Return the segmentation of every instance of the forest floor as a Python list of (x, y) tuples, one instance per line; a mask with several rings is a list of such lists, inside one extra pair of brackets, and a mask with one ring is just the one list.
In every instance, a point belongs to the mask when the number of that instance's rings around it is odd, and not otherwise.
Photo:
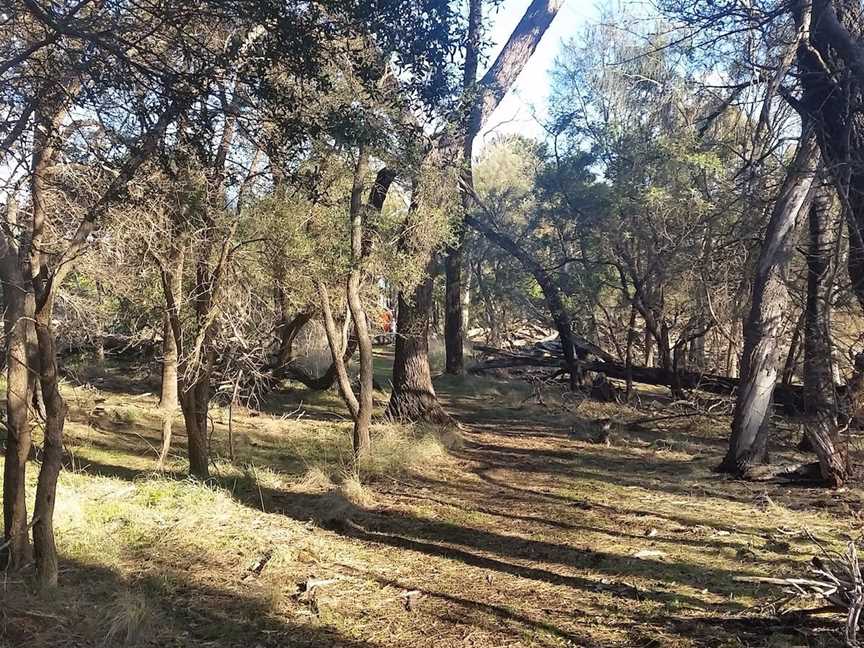
[[(816, 550), (810, 535), (835, 548), (860, 535), (862, 492), (856, 488), (839, 492), (728, 480), (711, 472), (721, 457), (729, 423), (727, 416), (687, 417), (628, 426), (625, 422), (647, 417), (648, 397), (641, 408), (564, 400), (546, 391), (540, 404), (528, 384), (473, 377), (437, 380), (438, 393), (463, 426), (458, 437), (379, 423), (373, 440), (380, 459), (363, 467), (363, 486), (341, 476), (347, 463), (350, 423), (335, 414), (345, 410), (334, 393), (284, 392), (255, 411), (234, 411), (236, 461), (216, 460), (211, 483), (196, 483), (184, 478), (182, 428), (177, 439), (177, 458), (165, 474), (153, 472), (160, 422), (153, 385), (129, 370), (93, 371), (79, 386), (70, 381), (64, 388), (71, 409), (66, 441), (71, 464), (60, 478), (56, 523), (61, 561), (60, 588), (48, 597), (31, 592), (27, 578), (7, 575), (0, 586), (0, 646), (344, 646), (350, 648), (425, 646), (597, 646), (838, 646), (837, 618), (795, 626), (772, 617), (770, 604), (780, 593), (776, 588), (734, 581), (735, 576), (799, 574)], [(612, 416), (618, 422), (609, 447), (589, 442), (593, 419)], [(227, 409), (214, 409), (213, 450), (225, 458)], [(657, 417), (669, 413), (668, 405), (657, 404)]]

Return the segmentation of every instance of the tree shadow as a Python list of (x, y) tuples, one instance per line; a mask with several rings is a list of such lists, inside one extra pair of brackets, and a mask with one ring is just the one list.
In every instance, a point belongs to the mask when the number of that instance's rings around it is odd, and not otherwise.
[[(585, 634), (578, 634), (546, 621), (541, 621), (519, 613), (508, 607), (474, 600), (461, 596), (457, 596), (411, 583), (385, 578), (372, 573), (358, 570), (348, 565), (340, 564), (343, 568), (360, 573), (365, 577), (375, 581), (384, 586), (396, 588), (417, 593), (424, 597), (438, 600), (462, 610), (462, 615), (467, 616), (472, 612), (477, 612), (486, 617), (481, 624), (488, 629), (497, 631), (502, 623), (511, 623), (532, 630), (546, 633), (585, 648), (591, 648), (598, 645)], [(574, 608), (570, 614), (580, 612)], [(478, 625), (475, 617), (475, 625)]]
[[(627, 538), (642, 541), (648, 540), (652, 543), (664, 543), (672, 545), (687, 545), (697, 547), (713, 546), (719, 548), (728, 548), (737, 549), (741, 545), (737, 542), (703, 538), (693, 539), (681, 537), (667, 537), (655, 534), (648, 538), (643, 534), (630, 533), (619, 527), (613, 530), (581, 523), (575, 523), (538, 515), (521, 515), (507, 511), (497, 509), (472, 501), (469, 506), (455, 499), (446, 499), (417, 494), (413, 491), (428, 489), (441, 493), (448, 487), (447, 482), (418, 477), (402, 484), (412, 489), (394, 494), (403, 499), (426, 501), (435, 504), (458, 509), (467, 513), (476, 512), (505, 519), (545, 526), (558, 529), (604, 535), (614, 539)], [(614, 511), (610, 508), (605, 512), (618, 516), (634, 515), (632, 512)], [(480, 489), (467, 488), (475, 494), (488, 497), (489, 493)], [(656, 511), (654, 516), (665, 517)], [(463, 491), (464, 484), (459, 488)]]
[[(648, 600), (660, 603), (682, 602), (701, 609), (713, 607), (701, 599), (662, 589), (639, 589), (629, 582), (587, 578), (573, 574), (573, 570), (601, 574), (618, 579), (641, 577), (669, 584), (685, 583), (699, 590), (709, 588), (714, 593), (728, 595), (741, 591), (740, 586), (733, 584), (733, 577), (752, 572), (709, 568), (693, 564), (623, 556), (587, 548), (578, 549), (566, 545), (519, 537), (442, 521), (426, 520), (398, 512), (362, 508), (344, 499), (335, 503), (331, 494), (276, 490), (259, 483), (252, 472), (240, 478), (210, 480), (244, 505), (257, 510), (265, 509), (269, 514), (280, 514), (304, 523), (314, 519), (323, 527), (343, 537), (412, 551), (522, 578), (592, 593), (611, 593), (618, 597), (637, 601)], [(117, 466), (91, 464), (91, 472), (127, 479), (130, 474)], [(740, 603), (725, 602), (722, 609), (740, 609)], [(548, 567), (557, 565), (572, 573), (563, 573)]]
[[(496, 430), (482, 430), (468, 435), (468, 440), (463, 449), (453, 454), (473, 464), (472, 471), (482, 480), (501, 488), (537, 494), (537, 490), (516, 487), (512, 481), (535, 481), (535, 476), (547, 475), (551, 478), (597, 481), (624, 487), (634, 487), (681, 496), (691, 496), (695, 492), (707, 492), (711, 484), (722, 483), (724, 488), (710, 490), (711, 497), (741, 504), (752, 504), (756, 487), (781, 501), (791, 484), (785, 482), (744, 482), (716, 474), (711, 470), (719, 461), (719, 455), (696, 455), (686, 459), (670, 456), (661, 449), (650, 454), (643, 449), (626, 446), (607, 447), (575, 441), (572, 448), (549, 447), (548, 440), (562, 442), (561, 434), (540, 433), (534, 428), (527, 437), (521, 435), (519, 426), (509, 426), (505, 435)], [(534, 447), (501, 444), (508, 436), (521, 439), (540, 438), (547, 441)], [(489, 476), (496, 470), (523, 473), (529, 477), (506, 482)], [(813, 484), (805, 484), (799, 493), (805, 493), (808, 486), (814, 495), (824, 494), (824, 490)], [(556, 497), (549, 493), (540, 493), (545, 498)], [(787, 448), (781, 455), (785, 457), (791, 449)], [(572, 499), (558, 496), (565, 502)]]
[(288, 645), (301, 647), (338, 646), (348, 648), (375, 648), (379, 644), (347, 638), (333, 628), (317, 623), (303, 624), (289, 621), (274, 614), (268, 597), (241, 592), (194, 581), (189, 575), (163, 565), (149, 566), (145, 573), (126, 577), (106, 567), (61, 558), (61, 584), (57, 591), (37, 596), (24, 584), (14, 584), (4, 592), (3, 614), (0, 618), (0, 636), (12, 646), (74, 646), (78, 648), (101, 648), (112, 645), (147, 645), (226, 648), (240, 646), (280, 647)]

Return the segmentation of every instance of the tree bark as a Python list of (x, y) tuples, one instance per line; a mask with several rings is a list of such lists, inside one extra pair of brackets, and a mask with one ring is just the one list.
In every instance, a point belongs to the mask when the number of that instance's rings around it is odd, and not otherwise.
[[(209, 408), (211, 370), (207, 367), (201, 367), (199, 376), (190, 383), (184, 384), (180, 394), (180, 401), (187, 437), (187, 448), (190, 475), (203, 481), (209, 478), (208, 412)], [(208, 365), (212, 362), (212, 358), (204, 362)]]
[(511, 88), (536, 49), (546, 31), (562, 5), (564, 0), (533, 0), (525, 12), (498, 56), (480, 81), (479, 125), (485, 124), (506, 94)]
[[(364, 225), (368, 224), (364, 214), (363, 193), (363, 184), (368, 166), (368, 152), (365, 146), (361, 145), (354, 171), (350, 207), (351, 267), (346, 284), (346, 299), (353, 322), (360, 358), (360, 367), (359, 376), (360, 384), (357, 413), (354, 419), (353, 438), (353, 446), (355, 462), (369, 453), (371, 446), (370, 429), (373, 406), (374, 375), (373, 371), (373, 346), (366, 313), (362, 303), (361, 292), (361, 284), (363, 280), (363, 264), (366, 257), (371, 251), (371, 237), (367, 239), (364, 233)], [(334, 354), (334, 360), (339, 356)]]
[(833, 247), (831, 227), (830, 196), (824, 186), (815, 191), (809, 214), (809, 237), (807, 257), (807, 296), (804, 341), (804, 393), (807, 406), (805, 432), (811, 446), (819, 459), (821, 477), (833, 488), (842, 487), (849, 477), (848, 447), (845, 439), (840, 437), (837, 416), (837, 404), (832, 367), (830, 321), (830, 305), (833, 286), (831, 279), (831, 262)]
[(751, 295), (750, 310), (744, 326), (744, 344), (741, 358), (740, 385), (733, 412), (732, 430), (728, 451), (718, 470), (743, 475), (752, 467), (767, 461), (767, 446), (770, 424), (770, 410), (778, 372), (779, 337), (783, 324), (783, 315), (788, 306), (788, 293), (784, 279), (784, 274), (793, 251), (797, 226), (809, 203), (819, 157), (811, 130), (807, 129), (803, 135), (773, 210), (761, 249)]
[(426, 421), (438, 424), (450, 424), (452, 420), (439, 403), (433, 386), (428, 358), (428, 335), (434, 280), (431, 264), (427, 269), (427, 276), (414, 290), (411, 296), (407, 298), (401, 293), (398, 298), (397, 327), (392, 381), (393, 386), (386, 414), (393, 419), (403, 421)]
[(369, 194), (368, 205), (363, 205), (363, 183), (367, 172), (369, 156), (366, 145), (361, 144), (354, 170), (350, 206), (350, 235), (351, 265), (346, 284), (346, 299), (353, 326), (355, 340), (360, 352), (360, 381), (359, 398), (354, 393), (346, 370), (341, 340), (338, 336), (330, 305), (329, 295), (326, 285), (320, 280), (316, 282), (321, 302), (327, 338), (341, 393), (354, 421), (353, 444), (355, 462), (371, 450), (370, 430), (373, 404), (374, 377), (373, 370), (373, 346), (366, 313), (362, 303), (361, 290), (363, 279), (363, 263), (371, 252), (375, 233), (378, 224), (372, 220), (381, 210), (394, 175), (388, 168), (380, 170)]
[(47, 302), (38, 309), (35, 325), (40, 359), (40, 381), (46, 413), (42, 465), (39, 474), (35, 498), (33, 532), (34, 554), (38, 584), (43, 588), (54, 588), (58, 583), (58, 566), (53, 527), (53, 517), (58, 477), (62, 467), (63, 445), (63, 432), (67, 408), (59, 390), (56, 345), (52, 328), (53, 296), (49, 295)]
[[(464, 315), (462, 306), (465, 234), (464, 224), (461, 218), (455, 233), (455, 241), (449, 249), (445, 259), (445, 318), (444, 327), (445, 349), (445, 373), (461, 376), (464, 372)], [(468, 22), (463, 73), (463, 113), (461, 121), (462, 159), (461, 179), (464, 184), (473, 187), (472, 159), (473, 142), (479, 131), (480, 110), (479, 97), (475, 95), (476, 77), (481, 43), (480, 32), (482, 17), (482, 0), (469, 0)], [(464, 190), (460, 190), (462, 217), (471, 206), (470, 198)]]
[(348, 408), (352, 418), (356, 420), (360, 407), (359, 402), (353, 391), (344, 358), (342, 344), (342, 337), (339, 333), (333, 316), (328, 288), (319, 280), (316, 285), (320, 300), (326, 337), (331, 354), (332, 361), (336, 376), (336, 380), (340, 393)]
[(31, 561), (32, 555), (28, 529), (25, 481), (26, 465), (32, 445), (30, 427), (30, 404), (34, 390), (34, 378), (38, 370), (38, 365), (33, 365), (30, 341), (35, 315), (35, 302), (33, 292), (28, 289), (18, 265), (17, 253), (9, 248), (1, 263), (5, 307), (4, 324), (6, 339), (6, 434), (3, 492), (4, 526), (4, 543), (8, 543), (3, 561), (13, 572)]
[(162, 470), (169, 454), (172, 438), (173, 422), (179, 402), (178, 397), (179, 377), (178, 373), (179, 353), (179, 346), (172, 327), (172, 317), (179, 321), (179, 312), (169, 312), (179, 309), (182, 298), (183, 269), (185, 252), (184, 241), (174, 243), (166, 261), (167, 265), (161, 272), (162, 285), (166, 298), (170, 290), (170, 299), (166, 299), (166, 309), (163, 322), (163, 352), (160, 401), (159, 405), (162, 412), (161, 446), (156, 469)]
[(653, 367), (655, 363), (654, 350), (654, 339), (649, 328), (646, 324), (643, 331), (643, 341), (644, 345), (643, 352), (644, 350), (643, 363), (645, 367)]
[(633, 366), (633, 351), (637, 335), (636, 329), (637, 313), (636, 308), (631, 305), (626, 340), (626, 348), (624, 358), (625, 371), (626, 375), (625, 382), (625, 397), (628, 404), (632, 399), (633, 378), (632, 368)]
[(806, 312), (806, 308), (805, 311), (797, 321), (791, 338), (789, 347), (782, 374), (782, 384), (787, 385), (792, 384), (798, 365), (801, 343), (801, 334), (805, 324)]

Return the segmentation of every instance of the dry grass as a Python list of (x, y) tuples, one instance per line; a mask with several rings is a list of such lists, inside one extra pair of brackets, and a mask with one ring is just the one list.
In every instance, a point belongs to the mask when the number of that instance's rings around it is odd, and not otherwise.
[[(735, 483), (710, 472), (721, 452), (728, 419), (680, 419), (631, 430), (624, 424), (645, 415), (629, 408), (586, 401), (577, 406), (550, 393), (538, 405), (529, 386), (490, 380), (448, 380), (436, 386), (466, 425), (461, 432), (379, 424), (373, 431), (374, 458), (361, 466), (360, 478), (350, 471), (350, 423), (324, 415), (339, 410), (328, 395), (304, 394), (268, 405), (260, 415), (242, 411), (236, 421), (238, 463), (216, 458), (213, 481), (203, 484), (184, 479), (185, 463), (178, 455), (165, 474), (154, 474), (152, 447), (158, 437), (158, 419), (149, 415), (155, 398), (76, 388), (68, 439), (77, 467), (61, 474), (56, 523), (62, 558), (61, 587), (52, 600), (38, 597), (17, 576), (5, 582), (0, 617), (0, 645), (67, 646), (344, 646), (350, 648), (425, 646), (765, 647), (834, 645), (835, 635), (810, 626), (797, 630), (771, 621), (759, 608), (773, 593), (769, 587), (732, 581), (735, 575), (784, 575), (813, 554), (805, 530), (836, 546), (861, 532), (859, 489), (832, 495), (819, 490)], [(569, 431), (591, 434), (593, 419), (611, 416), (622, 422), (612, 447), (598, 446)], [(224, 457), (224, 412), (214, 412), (216, 454)], [(302, 398), (304, 417), (282, 415), (296, 411)], [(136, 411), (131, 420), (114, 412)], [(91, 415), (96, 400), (103, 413)]]
[(115, 596), (114, 600), (105, 611), (108, 629), (105, 639), (106, 645), (113, 645), (134, 646), (139, 645), (146, 640), (148, 631), (159, 623), (158, 613), (154, 609), (148, 598), (142, 594), (124, 589), (120, 589)]

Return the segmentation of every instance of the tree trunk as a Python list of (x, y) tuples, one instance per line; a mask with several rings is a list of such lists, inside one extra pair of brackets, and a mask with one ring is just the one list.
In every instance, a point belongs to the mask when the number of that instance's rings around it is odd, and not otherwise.
[(32, 445), (29, 407), (34, 391), (34, 377), (38, 371), (38, 365), (32, 365), (31, 336), (35, 314), (35, 302), (33, 292), (27, 290), (14, 257), (7, 256), (3, 258), (4, 327), (6, 338), (6, 429), (3, 493), (4, 525), (4, 543), (8, 543), (4, 561), (10, 570), (16, 570), (30, 562), (32, 555), (28, 529), (26, 498), (26, 465)]
[[(355, 462), (369, 453), (371, 448), (370, 429), (373, 406), (374, 373), (373, 364), (373, 344), (368, 325), (367, 315), (363, 306), (361, 296), (361, 285), (363, 278), (363, 262), (371, 250), (371, 236), (367, 239), (364, 233), (365, 218), (363, 200), (363, 185), (368, 165), (368, 153), (365, 146), (361, 145), (353, 177), (350, 209), (351, 269), (346, 284), (346, 297), (349, 310), (352, 318), (360, 356), (360, 390), (353, 431), (353, 446)], [(368, 239), (368, 245), (363, 244)], [(334, 360), (338, 357), (334, 353)]]
[(212, 242), (207, 242), (197, 250), (199, 255), (196, 264), (196, 282), (192, 290), (196, 328), (193, 349), (186, 349), (184, 345), (180, 308), (165, 272), (162, 279), (168, 313), (180, 360), (178, 368), (178, 386), (179, 400), (187, 435), (187, 451), (190, 467), (190, 475), (201, 480), (209, 479), (209, 441), (207, 433), (210, 392), (210, 383), (217, 354), (212, 347), (215, 323), (214, 309), (229, 258), (228, 250), (234, 233), (233, 224), (222, 239), (218, 259), (211, 270), (208, 263)]
[(456, 240), (448, 252), (445, 259), (445, 277), (446, 281), (445, 292), (444, 325), (445, 357), (445, 373), (461, 376), (464, 372), (464, 338), (462, 300), (463, 263), (465, 239), (463, 226), (459, 226)]
[(644, 349), (643, 347), (644, 354), (643, 365), (646, 367), (653, 367), (655, 363), (654, 352), (654, 339), (649, 328), (646, 323), (643, 333)]
[(632, 373), (633, 361), (633, 350), (636, 339), (636, 331), (637, 311), (635, 307), (631, 306), (626, 341), (626, 348), (624, 360), (626, 376), (625, 380), (626, 382), (625, 397), (628, 404), (631, 400), (633, 385), (633, 377)]
[(178, 397), (179, 378), (178, 374), (179, 352), (180, 348), (172, 326), (172, 317), (179, 323), (179, 309), (182, 298), (183, 271), (185, 251), (184, 245), (174, 245), (169, 253), (167, 261), (168, 267), (162, 269), (161, 275), (164, 293), (166, 297), (166, 311), (163, 318), (163, 353), (161, 383), (160, 408), (162, 412), (161, 446), (156, 469), (162, 470), (169, 454), (172, 438), (173, 422), (179, 402)]
[(790, 341), (790, 346), (787, 355), (782, 375), (782, 385), (791, 385), (797, 369), (801, 344), (801, 333), (804, 326), (806, 315), (806, 310), (797, 321)]
[[(464, 314), (462, 308), (465, 235), (464, 224), (461, 219), (456, 228), (455, 240), (445, 257), (445, 323), (444, 330), (446, 359), (445, 373), (459, 375), (464, 374)], [(462, 148), (461, 155), (462, 161), (461, 178), (463, 183), (473, 187), (472, 161), (473, 142), (480, 128), (480, 107), (475, 89), (480, 47), (480, 30), (482, 18), (482, 0), (469, 0), (468, 22), (463, 73), (463, 111), (461, 127)], [(471, 206), (470, 197), (461, 189), (461, 207), (463, 216)]]
[[(702, 335), (691, 340), (687, 352), (687, 368), (696, 371), (706, 371), (706, 336)], [(701, 280), (696, 288), (696, 306), (701, 315), (699, 324), (703, 329), (706, 328), (705, 323), (705, 315), (708, 311), (708, 300), (706, 294), (707, 288)]]
[(40, 360), (40, 380), (46, 412), (42, 466), (39, 473), (35, 498), (33, 533), (35, 563), (38, 583), (43, 588), (54, 588), (58, 583), (58, 566), (53, 527), (53, 517), (58, 477), (62, 467), (63, 445), (63, 432), (67, 408), (59, 390), (57, 360), (54, 334), (52, 330), (52, 296), (37, 314), (35, 327), (37, 336)]
[(803, 135), (773, 210), (761, 249), (751, 295), (750, 308), (744, 327), (744, 344), (741, 358), (740, 385), (733, 412), (732, 430), (728, 452), (718, 470), (744, 476), (751, 467), (766, 462), (772, 397), (776, 384), (778, 369), (779, 337), (788, 303), (788, 293), (784, 279), (784, 274), (793, 251), (797, 226), (808, 205), (819, 158), (812, 132), (808, 130)]
[(832, 487), (841, 487), (849, 478), (848, 449), (846, 439), (840, 438), (838, 431), (837, 402), (833, 380), (830, 325), (830, 303), (833, 286), (831, 279), (831, 261), (833, 244), (831, 228), (830, 197), (825, 187), (816, 189), (809, 215), (809, 241), (807, 257), (808, 278), (807, 287), (806, 319), (804, 339), (804, 389), (807, 419), (805, 433), (819, 459), (821, 476)]
[(428, 358), (428, 331), (434, 281), (430, 262), (427, 278), (417, 285), (412, 295), (407, 298), (401, 293), (398, 298), (397, 329), (392, 381), (393, 387), (386, 414), (395, 420), (424, 421), (440, 424), (452, 423), (452, 419), (443, 409), (437, 399), (432, 382)]
[(275, 366), (277, 371), (290, 364), (294, 359), (293, 344), (299, 334), (303, 329), (312, 319), (314, 315), (314, 310), (309, 308), (299, 313), (291, 319), (287, 319), (287, 313), (283, 313), (283, 318), (277, 328), (277, 333), (279, 337), (279, 346)]
[(359, 349), (360, 363), (359, 377), (360, 381), (360, 390), (357, 414), (354, 422), (353, 437), (353, 445), (355, 460), (369, 454), (371, 448), (370, 435), (370, 428), (373, 409), (374, 370), (373, 365), (373, 345), (368, 326), (366, 314), (361, 301), (360, 292), (361, 277), (359, 269), (352, 271), (347, 283), (347, 296)]
[(210, 371), (202, 368), (201, 373), (191, 385), (183, 385), (180, 395), (180, 402), (186, 430), (188, 448), (189, 470), (191, 476), (203, 481), (209, 478), (208, 414), (210, 393)]
[(178, 356), (177, 347), (171, 329), (169, 318), (166, 314), (163, 318), (163, 341), (162, 348), (163, 354), (161, 372), (161, 385), (159, 407), (168, 410), (174, 410), (178, 403), (177, 379), (178, 373)]

